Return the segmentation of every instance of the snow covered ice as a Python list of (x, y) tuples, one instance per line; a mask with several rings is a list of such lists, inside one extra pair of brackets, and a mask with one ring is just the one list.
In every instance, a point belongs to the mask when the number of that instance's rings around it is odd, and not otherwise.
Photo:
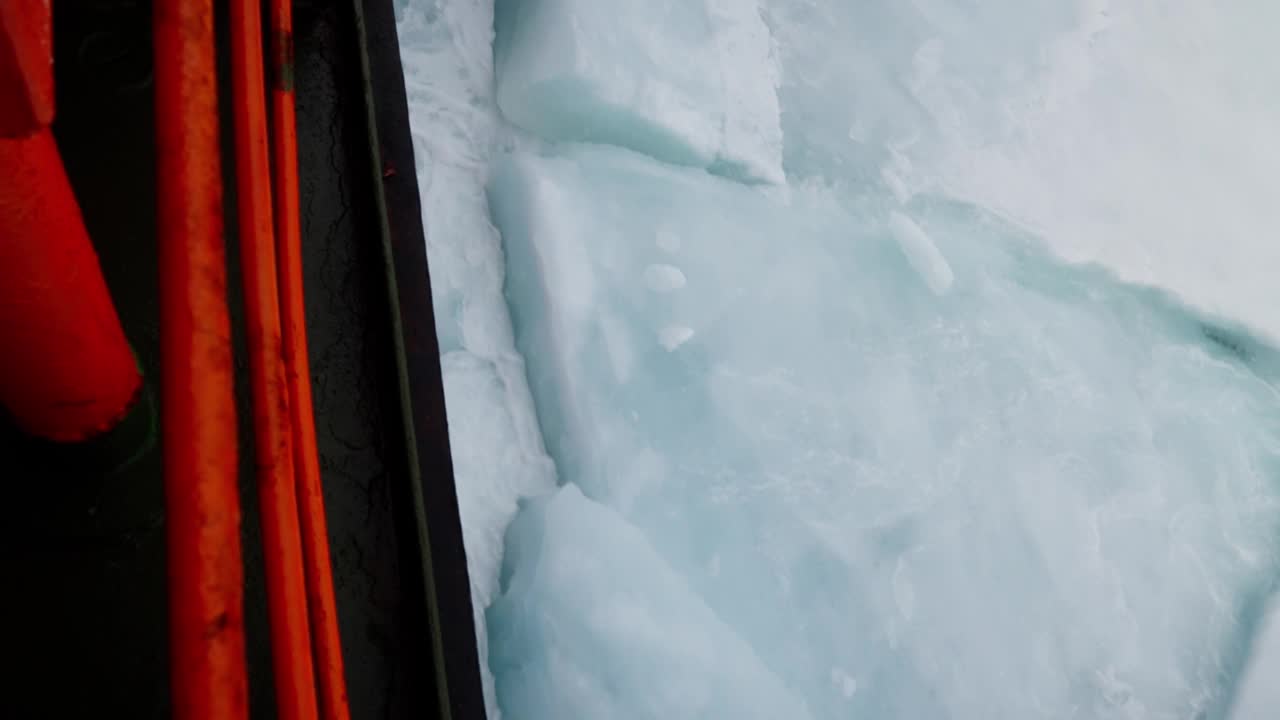
[(494, 667), (500, 678), (505, 707), (538, 709), (531, 714), (602, 718), (721, 717), (766, 720), (777, 718), (808, 720), (804, 705), (703, 602), (682, 577), (659, 558), (641, 533), (613, 510), (586, 499), (575, 486), (569, 485), (549, 496), (531, 502), (511, 526), (505, 568), (507, 590), (493, 608)]
[[(497, 0), (409, 1), (399, 27), (412, 113), (453, 447), (491, 718), (1162, 718), (1264, 720), (1280, 713), (1252, 678), (1274, 667), (1280, 640), (1263, 618), (1280, 570), (1280, 397), (1274, 229), (1280, 147), (1268, 129), (1280, 114), (1280, 63), (1260, 53), (1275, 6), (1249, 0), (1210, 14), (1190, 0), (1154, 7), (1141, 2), (842, 3), (835, 0)], [(1213, 61), (1188, 59), (1185, 47), (1200, 47)]]
[(753, 2), (734, 0), (692, 0), (658, 3), (647, 0), (499, 0), (497, 101), (510, 121), (552, 140), (594, 141), (630, 147), (669, 162), (706, 167), (738, 178), (777, 183), (782, 181), (780, 120), (775, 87), (777, 73), (770, 36)]
[[(911, 209), (932, 232), (955, 277), (946, 295), (900, 251), (893, 220), (852, 213), (825, 197), (796, 192), (784, 206), (739, 185), (611, 148), (577, 147), (505, 158), (495, 171), (489, 205), (508, 249), (508, 293), (545, 440), (561, 476), (622, 516), (816, 717), (1070, 717), (1072, 707), (1088, 717), (1178, 716), (1181, 711), (1214, 710), (1248, 640), (1248, 618), (1271, 584), (1280, 522), (1275, 483), (1280, 467), (1280, 422), (1274, 389), (1231, 351), (1206, 339), (1203, 324), (1160, 293), (1119, 284), (1099, 269), (1061, 267), (1012, 230), (962, 205), (920, 201)], [(544, 624), (521, 635), (559, 632), (558, 609), (511, 618), (507, 597), (490, 610), (490, 624)], [(678, 266), (688, 283), (676, 292), (656, 294), (645, 281), (645, 269), (662, 260)], [(691, 328), (691, 337), (672, 353), (657, 335), (672, 324)], [(596, 717), (560, 696), (544, 716)], [(573, 549), (546, 542), (543, 563), (570, 562)], [(614, 584), (602, 574), (599, 585), (578, 579), (572, 592), (590, 596)], [(653, 239), (664, 233), (684, 239), (675, 255), (658, 248)], [(830, 678), (834, 667), (857, 682), (851, 697)], [(639, 707), (652, 683), (621, 687)], [(548, 652), (530, 641), (518, 666)], [(497, 664), (499, 700), (510, 691)], [(531, 707), (521, 692), (503, 705)], [(734, 717), (722, 707), (697, 717)], [(553, 592), (507, 589), (527, 598)], [(596, 677), (596, 693), (618, 685)], [(513, 532), (507, 553), (526, 541)]]

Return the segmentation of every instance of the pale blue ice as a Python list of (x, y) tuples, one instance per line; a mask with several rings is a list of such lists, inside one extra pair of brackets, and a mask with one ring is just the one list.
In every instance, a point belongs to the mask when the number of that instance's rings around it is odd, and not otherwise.
[(459, 492), (490, 718), (543, 718), (1199, 719), (1280, 717), (1268, 680), (1280, 667), (1280, 634), (1264, 621), (1280, 570), (1280, 324), (1277, 182), (1280, 63), (1265, 52), (1278, 5), (1247, 0), (1212, 13), (1192, 0), (856, 3), (833, 0), (497, 0), (422, 0), (401, 7), (400, 24)]

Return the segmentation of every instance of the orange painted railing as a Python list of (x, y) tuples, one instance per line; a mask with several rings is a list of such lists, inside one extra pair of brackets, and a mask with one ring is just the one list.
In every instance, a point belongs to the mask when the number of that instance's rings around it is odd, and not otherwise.
[(270, 13), (272, 70), (271, 113), (275, 171), (274, 184), (277, 253), (284, 347), (294, 445), (294, 452), (312, 636), (321, 715), (324, 720), (349, 720), (349, 713), (328, 542), (327, 526), (320, 475), (306, 335), (300, 219), (291, 5), (290, 0), (271, 0)]
[(231, 337), (227, 305), (213, 11), (212, 0), (155, 0), (154, 17), (157, 188), (162, 374), (161, 378), (162, 428), (170, 602), (170, 657), (173, 715), (178, 720), (242, 720), (248, 716), (242, 603), (243, 585), (237, 481), (237, 445)]
[[(181, 720), (246, 719), (247, 703), (236, 417), (225, 247), (213, 0), (156, 0), (154, 12), (158, 248), (160, 279), (162, 433), (168, 552), (173, 716)], [(234, 0), (228, 5), (238, 220), (254, 435), (277, 712), (282, 720), (349, 720), (315, 430), (305, 324), (290, 9), (289, 0), (271, 0), (272, 76), (269, 135), (260, 1)], [(141, 393), (141, 376), (125, 339), (51, 134), (53, 87), (49, 0), (0, 0), (0, 341), (0, 401), (26, 430), (56, 440), (85, 440), (119, 422)]]
[[(236, 416), (225, 250), (213, 0), (155, 0), (156, 207), (160, 273), (161, 392), (173, 714), (179, 720), (238, 720), (247, 716)], [(349, 720), (308, 368), (293, 90), (292, 16), (288, 0), (271, 0), (271, 114), (273, 178), (259, 0), (234, 0), (228, 5), (239, 235), (256, 458), (276, 700), (282, 720)], [(108, 294), (52, 134), (52, 38), (49, 0), (0, 0), (0, 338), (9, 350), (0, 355), (0, 403), (26, 430), (56, 441), (87, 439), (113, 427), (141, 395), (142, 380)]]
[(312, 648), (293, 453), (293, 432), (281, 329), (280, 306), (273, 225), (269, 148), (262, 50), (261, 5), (256, 0), (234, 0), (230, 3), (232, 88), (239, 209), (240, 238), (259, 489), (262, 520), (268, 606), (278, 714), (281, 720), (311, 720), (317, 717), (317, 701), (312, 663)]

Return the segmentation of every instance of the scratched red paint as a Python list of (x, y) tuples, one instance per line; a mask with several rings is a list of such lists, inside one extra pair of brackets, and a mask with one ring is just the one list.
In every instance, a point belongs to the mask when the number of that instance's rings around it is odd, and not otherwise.
[(315, 665), (321, 717), (325, 720), (346, 720), (350, 718), (329, 551), (327, 525), (320, 476), (306, 337), (301, 239), (296, 122), (294, 90), (296, 82), (291, 6), (290, 0), (271, 0), (269, 18), (273, 43), (273, 77), (278, 78), (271, 89), (271, 115), (275, 167), (274, 188), (277, 250), (285, 359), (289, 385), (296, 472), (311, 629), (315, 652)]
[(248, 716), (243, 617), (243, 575), (237, 478), (237, 442), (230, 329), (226, 300), (226, 277), (212, 0), (155, 0), (154, 21), (158, 237), (161, 323), (163, 451), (170, 603), (170, 657), (172, 716), (177, 720), (244, 720)]

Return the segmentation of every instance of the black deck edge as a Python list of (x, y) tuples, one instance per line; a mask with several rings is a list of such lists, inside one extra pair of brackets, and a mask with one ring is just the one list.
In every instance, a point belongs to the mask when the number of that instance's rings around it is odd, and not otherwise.
[(397, 363), (413, 508), (421, 551), (423, 592), (431, 627), (429, 631), (440, 717), (455, 720), (484, 719), (485, 713), (469, 579), (449, 442), (439, 348), (434, 321), (424, 230), (393, 0), (353, 0), (354, 23), (368, 90), (366, 99), (372, 159), (369, 170), (379, 209), (392, 324), (397, 343)]

